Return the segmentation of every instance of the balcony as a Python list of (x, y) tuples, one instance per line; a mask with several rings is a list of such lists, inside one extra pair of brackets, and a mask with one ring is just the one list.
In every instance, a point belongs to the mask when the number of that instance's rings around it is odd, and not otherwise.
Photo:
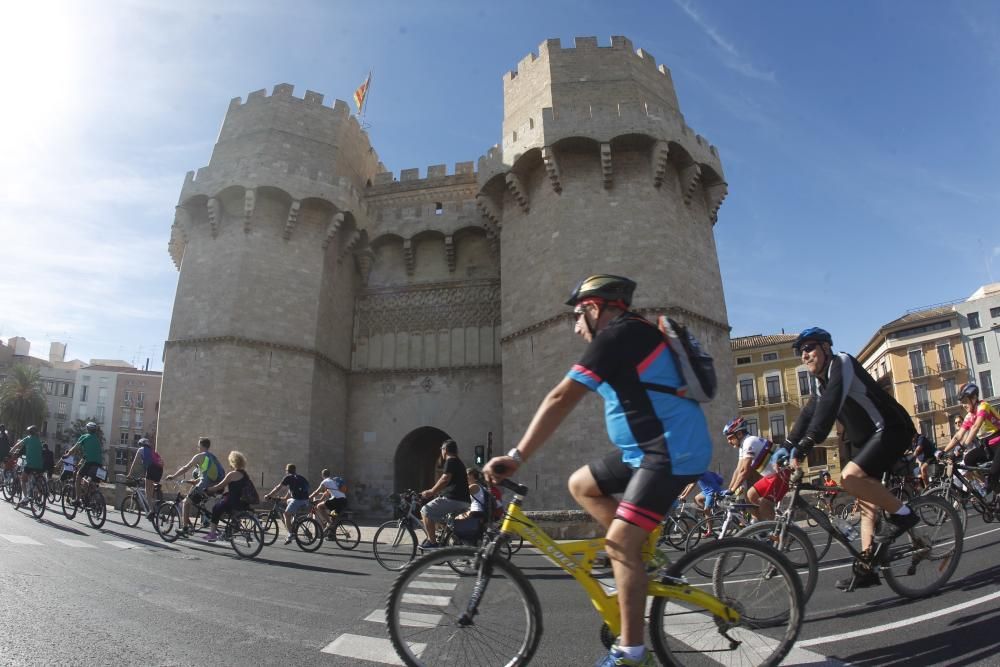
[(740, 408), (755, 408), (757, 404), (756, 398), (746, 398), (744, 399), (739, 399), (738, 403)]
[(779, 393), (777, 394), (769, 394), (761, 398), (760, 406), (778, 405), (789, 402), (787, 393)]
[(929, 413), (939, 409), (937, 403), (932, 401), (917, 401), (914, 405), (914, 415)]
[(946, 396), (942, 402), (941, 406), (945, 409), (951, 408), (960, 405), (960, 400), (958, 396)]
[(942, 375), (952, 373), (967, 371), (967, 367), (960, 363), (952, 360), (952, 361), (943, 362), (940, 364), (938, 372)]
[(909, 375), (910, 379), (917, 379), (931, 376), (937, 374), (936, 370), (932, 366), (924, 366), (909, 368)]

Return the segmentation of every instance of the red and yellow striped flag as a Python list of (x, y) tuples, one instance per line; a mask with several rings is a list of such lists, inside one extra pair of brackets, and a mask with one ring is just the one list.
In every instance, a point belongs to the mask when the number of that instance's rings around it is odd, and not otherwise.
[(354, 91), (354, 99), (358, 112), (360, 113), (364, 105), (365, 99), (368, 93), (371, 79), (371, 71), (365, 81)]

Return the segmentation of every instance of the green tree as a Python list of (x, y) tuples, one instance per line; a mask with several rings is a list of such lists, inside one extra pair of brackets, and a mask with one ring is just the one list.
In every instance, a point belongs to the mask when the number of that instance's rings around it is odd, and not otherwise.
[(39, 369), (20, 364), (13, 367), (11, 372), (0, 386), (0, 418), (6, 425), (14, 438), (23, 437), (25, 429), (31, 425), (39, 425), (49, 414), (43, 391)]

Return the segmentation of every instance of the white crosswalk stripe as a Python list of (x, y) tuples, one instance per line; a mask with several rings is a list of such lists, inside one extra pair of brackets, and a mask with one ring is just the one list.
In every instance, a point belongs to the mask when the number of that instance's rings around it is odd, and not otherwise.
[[(439, 624), (444, 615), (438, 614), (432, 614), (404, 611), (399, 612), (400, 625), (411, 627), (434, 627)], [(385, 610), (377, 610), (368, 615), (364, 620), (380, 624), (384, 626), (386, 622)]]
[(122, 549), (128, 549), (139, 548), (141, 545), (135, 543), (122, 540), (107, 540), (103, 543)]
[[(325, 653), (386, 664), (399, 665), (403, 664), (396, 654), (389, 639), (350, 634), (343, 634), (320, 650)], [(426, 644), (414, 643), (410, 647), (418, 657), (426, 647)]]
[(446, 591), (453, 590), (457, 587), (457, 582), (428, 581), (422, 578), (419, 578), (412, 583), (411, 588), (430, 590)]
[(41, 543), (27, 536), (13, 535), (0, 535), (0, 537), (9, 542), (14, 544), (27, 545), (41, 545)]
[(444, 596), (425, 595), (419, 594), (410, 594), (404, 593), (403, 598), (403, 602), (411, 604), (421, 605), (444, 606), (450, 604), (451, 598)]
[(87, 548), (96, 549), (96, 546), (88, 543), (81, 540), (75, 540), (58, 538), (54, 538), (56, 542), (58, 542), (70, 547), (79, 548)]

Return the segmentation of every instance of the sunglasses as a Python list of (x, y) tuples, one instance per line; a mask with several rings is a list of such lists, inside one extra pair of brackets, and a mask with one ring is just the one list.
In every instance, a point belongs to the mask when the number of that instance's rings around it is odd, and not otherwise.
[(810, 353), (819, 347), (819, 343), (806, 343), (797, 348), (797, 353), (800, 355), (804, 353)]

